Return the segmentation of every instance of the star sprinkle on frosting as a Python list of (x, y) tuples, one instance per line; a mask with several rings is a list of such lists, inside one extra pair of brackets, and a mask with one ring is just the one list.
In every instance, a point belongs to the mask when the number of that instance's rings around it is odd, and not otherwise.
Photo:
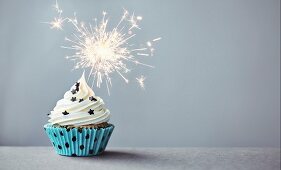
[(72, 97), (71, 100), (72, 102), (76, 101), (76, 97)]
[(76, 89), (72, 89), (74, 90), (71, 90), (71, 92), (73, 95), (76, 94)]
[(90, 99), (88, 100), (93, 101), (97, 101), (97, 99), (92, 96), (88, 98)]
[(88, 113), (91, 115), (95, 114), (94, 113), (94, 110), (90, 109)]
[(66, 111), (62, 112), (63, 115), (67, 115), (70, 114)]

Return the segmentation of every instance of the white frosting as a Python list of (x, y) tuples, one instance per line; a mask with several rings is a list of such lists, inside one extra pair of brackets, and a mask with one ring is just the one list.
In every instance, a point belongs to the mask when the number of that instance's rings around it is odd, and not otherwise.
[[(77, 87), (77, 83), (74, 84), (69, 91), (64, 94), (64, 98), (58, 101), (55, 107), (49, 116), (50, 119), (48, 121), (53, 124), (66, 125), (72, 125), (76, 126), (92, 124), (98, 124), (104, 122), (108, 122), (110, 117), (110, 113), (108, 109), (105, 108), (103, 100), (100, 97), (96, 96), (92, 90), (87, 84), (83, 73), (82, 77), (78, 80), (79, 86)], [(78, 91), (76, 90), (74, 89), (78, 89)]]

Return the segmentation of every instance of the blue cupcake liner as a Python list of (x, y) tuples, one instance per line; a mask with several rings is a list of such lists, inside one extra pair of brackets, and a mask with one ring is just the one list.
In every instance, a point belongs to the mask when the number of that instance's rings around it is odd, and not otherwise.
[(115, 126), (111, 124), (111, 125), (105, 128), (75, 128), (69, 129), (62, 127), (56, 127), (49, 123), (44, 125), (44, 127), (45, 131), (53, 145), (57, 154), (68, 156), (92, 156), (101, 154), (105, 149), (112, 133)]

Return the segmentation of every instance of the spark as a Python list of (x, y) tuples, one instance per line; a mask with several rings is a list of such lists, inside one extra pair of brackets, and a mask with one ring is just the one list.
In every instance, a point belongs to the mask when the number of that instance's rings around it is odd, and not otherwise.
[(149, 56), (149, 54), (141, 53), (137, 53), (137, 55), (139, 55), (142, 56), (140, 55), (145, 56)]
[(61, 18), (54, 18), (54, 20), (50, 22), (50, 28), (53, 29), (54, 28), (62, 30), (62, 22)]
[(143, 89), (145, 89), (145, 85), (144, 82), (146, 78), (142, 75), (141, 76), (136, 78), (137, 82), (138, 82), (140, 87)]
[(137, 16), (137, 20), (142, 20), (142, 16)]
[[(73, 50), (75, 54), (65, 57), (68, 59), (75, 61), (74, 69), (90, 69), (88, 79), (93, 76), (93, 81), (99, 88), (104, 80), (109, 94), (109, 89), (112, 85), (111, 78), (111, 73), (116, 73), (127, 83), (129, 83), (129, 79), (124, 75), (130, 72), (130, 70), (127, 65), (131, 63), (153, 68), (153, 66), (141, 62), (136, 58), (143, 56), (152, 56), (154, 50), (152, 42), (159, 40), (159, 38), (147, 42), (145, 46), (137, 47), (132, 43), (131, 44), (132, 39), (136, 37), (135, 29), (141, 29), (139, 23), (143, 18), (140, 16), (135, 16), (135, 14), (130, 14), (125, 8), (121, 18), (115, 27), (111, 29), (108, 26), (109, 21), (106, 10), (102, 12), (102, 18), (99, 22), (97, 18), (94, 19), (94, 23), (85, 24), (85, 22), (78, 20), (75, 12), (73, 18), (67, 17), (62, 17), (63, 12), (57, 1), (54, 7), (58, 15), (53, 21), (49, 22), (51, 28), (62, 30), (64, 23), (69, 23), (73, 26), (74, 30), (70, 37), (65, 38), (69, 45), (67, 46), (62, 46), (62, 48)], [(144, 83), (145, 77), (141, 76), (140, 78), (136, 78), (141, 88), (144, 88)]]
[(158, 41), (162, 39), (163, 38), (159, 37), (157, 38), (156, 38), (152, 40), (153, 42)]
[(57, 12), (58, 16), (53, 19), (53, 21), (49, 22), (46, 23), (49, 24), (51, 29), (55, 29), (53, 28), (60, 30), (62, 30), (62, 26), (64, 21), (66, 20), (61, 17), (61, 16), (63, 12), (61, 8), (60, 8), (58, 3), (57, 0), (56, 1), (56, 2), (54, 6), (55, 11)]

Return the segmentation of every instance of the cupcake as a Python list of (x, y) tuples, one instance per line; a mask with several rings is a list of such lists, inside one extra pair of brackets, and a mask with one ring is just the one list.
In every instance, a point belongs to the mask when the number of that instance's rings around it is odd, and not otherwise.
[(49, 119), (48, 121), (49, 123), (44, 125), (44, 128), (50, 140), (53, 145), (56, 152), (61, 155), (72, 156), (89, 156), (101, 154), (105, 149), (112, 133), (114, 128), (114, 125), (108, 123), (110, 116), (110, 112), (105, 106), (104, 102), (100, 97), (96, 96), (92, 89), (87, 85), (83, 72), (83, 74), (80, 79), (72, 86), (70, 90), (65, 93), (63, 99), (59, 100), (53, 110), (50, 114), (48, 114)]

